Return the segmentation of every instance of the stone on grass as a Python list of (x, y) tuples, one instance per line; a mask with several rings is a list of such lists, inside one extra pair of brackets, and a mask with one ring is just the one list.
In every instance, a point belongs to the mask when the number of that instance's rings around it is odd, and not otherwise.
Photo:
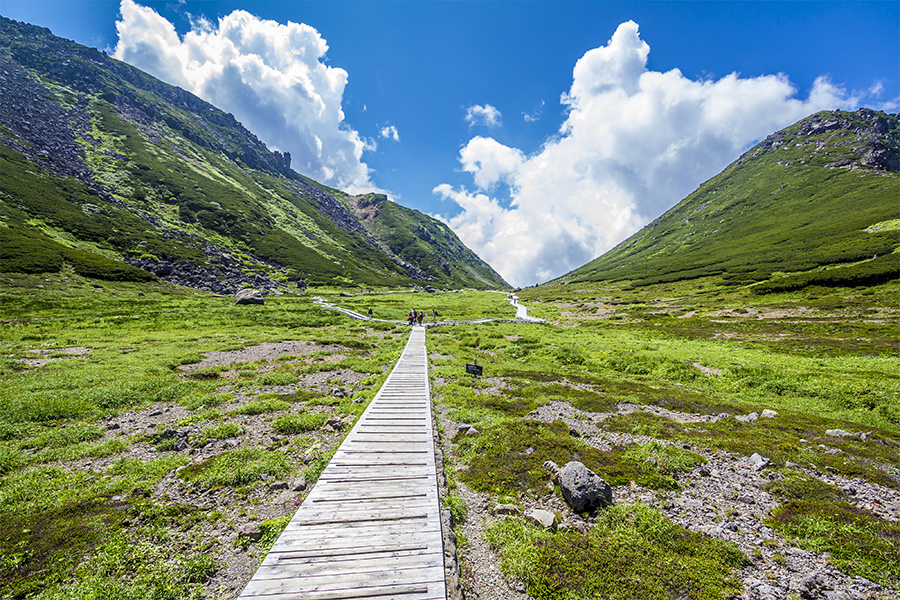
[(579, 461), (571, 461), (560, 469), (558, 475), (558, 481), (565, 500), (575, 512), (591, 511), (612, 504), (613, 499), (611, 486), (598, 475), (589, 469)]
[(763, 410), (760, 416), (763, 418), (773, 418), (777, 416), (779, 414), (775, 411), (770, 409), (766, 409), (764, 410)]
[(301, 476), (291, 482), (290, 489), (293, 491), (304, 491), (307, 487), (307, 483), (305, 477)]
[(769, 459), (763, 457), (757, 453), (754, 453), (750, 458), (750, 462), (755, 471), (759, 471), (767, 467), (770, 463)]
[(494, 508), (492, 512), (495, 515), (515, 515), (520, 513), (520, 509), (516, 506), (512, 504), (497, 504)]
[(287, 482), (279, 481), (280, 482), (275, 482), (268, 484), (268, 490), (273, 491), (287, 489), (289, 486)]
[(266, 303), (264, 297), (260, 291), (251, 288), (247, 288), (238, 291), (235, 295), (235, 303), (239, 305), (260, 304)]
[(750, 414), (743, 416), (740, 415), (733, 417), (737, 420), (744, 422), (754, 422), (758, 420), (759, 415), (755, 412), (751, 412)]
[(556, 517), (554, 513), (543, 509), (530, 508), (525, 511), (524, 515), (527, 520), (532, 522), (547, 529), (552, 528), (555, 522)]
[(829, 437), (851, 437), (853, 434), (850, 433), (841, 429), (830, 429), (825, 431), (825, 435)]

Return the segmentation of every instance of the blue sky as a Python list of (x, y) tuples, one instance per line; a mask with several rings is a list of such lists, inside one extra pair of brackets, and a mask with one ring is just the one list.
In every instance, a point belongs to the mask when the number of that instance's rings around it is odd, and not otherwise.
[(868, 106), (896, 112), (900, 89), (900, 2), (443, 2), (437, 1), (301, 2), (147, 2), (91, 0), (4, 0), (0, 14), (50, 28), (54, 33), (112, 53), (231, 112), (272, 147), (293, 152), (295, 168), (326, 183), (354, 191), (382, 189), (402, 204), (445, 219), (466, 243), (516, 285), (526, 285), (557, 276), (602, 253), (669, 208), (760, 138), (816, 110)]

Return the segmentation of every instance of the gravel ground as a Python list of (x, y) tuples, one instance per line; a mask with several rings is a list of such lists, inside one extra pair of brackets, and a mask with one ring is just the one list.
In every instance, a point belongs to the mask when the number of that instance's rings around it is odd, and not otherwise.
[[(827, 555), (793, 547), (762, 522), (779, 502), (761, 488), (780, 474), (767, 469), (756, 470), (748, 457), (709, 449), (689, 448), (707, 459), (708, 463), (680, 476), (681, 491), (661, 492), (634, 485), (613, 487), (615, 503), (643, 502), (658, 508), (669, 518), (690, 530), (733, 542), (752, 560), (740, 573), (745, 588), (741, 600), (778, 600), (794, 598), (833, 600), (877, 600), (898, 599), (898, 594), (865, 579), (846, 575), (832, 566)], [(462, 585), (466, 597), (482, 600), (520, 600), (526, 598), (521, 582), (506, 580), (500, 572), (498, 558), (484, 539), (484, 529), (498, 517), (492, 514), (496, 501), (490, 495), (478, 493), (457, 483), (456, 494), (465, 500), (469, 517), (457, 528), (470, 543), (458, 550), (463, 574)], [(644, 410), (683, 422), (707, 422), (732, 417), (728, 415), (696, 415), (672, 411), (660, 407), (619, 404), (615, 413), (585, 413), (564, 402), (554, 402), (529, 413), (528, 418), (545, 422), (562, 420), (587, 443), (602, 450), (631, 443), (647, 443), (651, 438), (601, 430), (602, 422), (607, 416)], [(850, 492), (850, 502), (889, 520), (897, 520), (900, 513), (900, 495), (897, 491), (860, 480), (805, 470), (807, 474)], [(561, 526), (583, 530), (591, 524), (572, 512), (559, 497), (548, 490), (544, 497), (524, 502), (524, 508), (542, 508), (565, 515)], [(437, 413), (444, 431), (451, 437), (460, 425), (447, 418), (445, 409), (438, 405)], [(448, 440), (443, 440), (445, 457), (452, 457)]]

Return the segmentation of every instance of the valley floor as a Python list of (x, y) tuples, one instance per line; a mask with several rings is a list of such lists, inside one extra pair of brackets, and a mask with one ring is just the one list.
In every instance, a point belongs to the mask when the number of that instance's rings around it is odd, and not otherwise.
[[(491, 316), (514, 320), (516, 309), (503, 294), (475, 293), (320, 294), (326, 302), (388, 321), (401, 321), (412, 307), (457, 324), (427, 329), (437, 429), (443, 453), (444, 504), (451, 514), (461, 587), (467, 598), (896, 598), (900, 589), (900, 371), (896, 341), (900, 323), (896, 284), (856, 293), (771, 297), (752, 305), (740, 296), (685, 294), (674, 288), (634, 291), (613, 289), (524, 290), (522, 302), (547, 323), (475, 322)], [(163, 287), (92, 283), (73, 276), (6, 278), (0, 291), (4, 308), (0, 409), (0, 516), (8, 525), (0, 536), (0, 598), (93, 598), (113, 589), (119, 598), (236, 598), (398, 356), (410, 329), (390, 322), (352, 320), (314, 304), (310, 296), (271, 296), (261, 306), (235, 306), (232, 300)], [(546, 461), (560, 465), (579, 460), (613, 485), (614, 505), (594, 514), (575, 514), (565, 503)], [(553, 512), (555, 525), (547, 530), (522, 518), (534, 507)], [(466, 375), (465, 365), (476, 358), (485, 376)]]

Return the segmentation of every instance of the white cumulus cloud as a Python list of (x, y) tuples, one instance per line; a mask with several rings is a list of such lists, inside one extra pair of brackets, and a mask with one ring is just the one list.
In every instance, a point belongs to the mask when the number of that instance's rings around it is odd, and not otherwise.
[(481, 105), (470, 105), (466, 110), (465, 118), (470, 126), (478, 125), (482, 125), (490, 127), (496, 127), (500, 125), (502, 120), (502, 114), (497, 108), (489, 104)]
[(399, 133), (395, 125), (389, 125), (384, 127), (380, 131), (380, 135), (382, 138), (389, 139), (399, 142), (400, 140)]
[[(797, 88), (782, 74), (745, 78), (734, 72), (716, 81), (687, 79), (677, 68), (663, 73), (646, 69), (650, 46), (640, 37), (637, 24), (631, 21), (620, 24), (606, 45), (587, 51), (574, 67), (571, 88), (560, 97), (568, 116), (558, 132), (531, 156), (488, 137), (474, 137), (461, 149), (459, 158), (463, 170), (472, 174), (476, 192), (443, 184), (436, 187), (433, 193), (460, 206), (461, 212), (446, 220), (464, 242), (514, 285), (526, 285), (551, 279), (592, 260), (681, 200), (702, 182), (720, 171), (750, 145), (768, 134), (820, 109), (857, 108), (865, 95), (850, 93), (823, 76), (816, 80), (806, 100), (797, 97)], [(508, 184), (509, 192), (492, 198), (489, 194), (498, 181)]]
[(119, 37), (114, 56), (167, 82), (181, 87), (231, 113), (270, 147), (291, 153), (293, 169), (324, 183), (353, 192), (373, 190), (368, 167), (362, 160), (363, 152), (373, 147), (372, 142), (364, 139), (343, 120), (342, 97), (349, 76), (345, 70), (325, 64), (324, 59), (329, 46), (312, 26), (290, 22), (283, 24), (258, 18), (242, 10), (234, 11), (214, 24), (204, 19), (192, 19), (191, 28), (181, 39), (172, 24), (153, 10), (129, 0), (121, 0), (121, 17), (116, 24)]

